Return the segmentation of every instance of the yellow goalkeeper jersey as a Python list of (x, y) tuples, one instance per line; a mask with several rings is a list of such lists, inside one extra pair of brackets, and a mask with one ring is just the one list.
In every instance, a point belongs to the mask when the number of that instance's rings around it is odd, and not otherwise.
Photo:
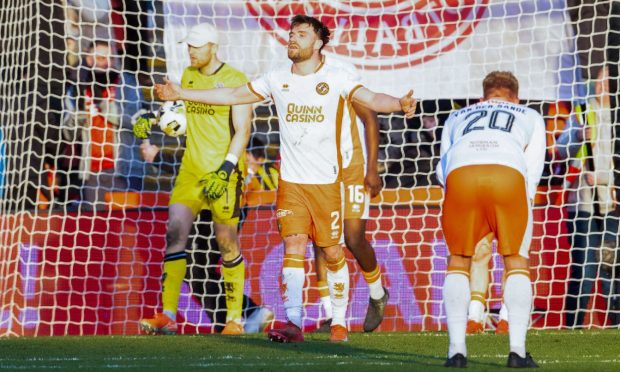
[[(187, 121), (186, 148), (181, 165), (181, 171), (193, 173), (198, 178), (208, 172), (215, 171), (225, 159), (234, 131), (232, 120), (232, 106), (218, 106), (189, 101), (185, 101)], [(181, 82), (181, 87), (189, 89), (207, 89), (227, 87), (233, 88), (246, 84), (248, 80), (244, 74), (227, 64), (223, 64), (216, 72), (208, 76), (201, 73), (198, 69), (191, 67), (185, 68)], [(237, 166), (243, 175), (245, 169), (245, 156), (241, 156)]]

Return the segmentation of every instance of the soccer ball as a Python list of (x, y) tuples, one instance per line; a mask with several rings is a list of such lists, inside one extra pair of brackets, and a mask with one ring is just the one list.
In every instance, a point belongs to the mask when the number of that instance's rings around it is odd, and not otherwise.
[(184, 103), (181, 99), (176, 101), (167, 101), (159, 108), (159, 119), (158, 124), (162, 131), (166, 134), (173, 137), (178, 137), (185, 134), (187, 127), (187, 121), (185, 113), (186, 111)]

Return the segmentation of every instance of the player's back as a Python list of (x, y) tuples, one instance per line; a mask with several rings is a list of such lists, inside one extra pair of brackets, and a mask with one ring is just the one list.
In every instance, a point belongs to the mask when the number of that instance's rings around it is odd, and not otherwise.
[(524, 155), (524, 151), (534, 137), (544, 133), (544, 123), (542, 117), (535, 111), (522, 105), (496, 100), (490, 100), (473, 105), (452, 113), (446, 123), (442, 137), (441, 152), (440, 176), (446, 177), (453, 170), (466, 165), (496, 164), (508, 166), (519, 170), (522, 174), (527, 175), (528, 161)]

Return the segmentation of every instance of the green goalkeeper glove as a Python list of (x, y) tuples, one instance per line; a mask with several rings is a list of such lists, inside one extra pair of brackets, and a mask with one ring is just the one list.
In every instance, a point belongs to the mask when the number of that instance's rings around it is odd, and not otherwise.
[(135, 137), (142, 139), (147, 139), (151, 133), (151, 129), (152, 125), (157, 123), (157, 117), (154, 113), (141, 110), (138, 114), (134, 115), (133, 119), (133, 133)]
[(217, 200), (223, 195), (227, 188), (231, 174), (235, 166), (231, 161), (225, 160), (222, 164), (216, 171), (207, 173), (199, 182), (203, 188), (202, 192), (209, 200)]

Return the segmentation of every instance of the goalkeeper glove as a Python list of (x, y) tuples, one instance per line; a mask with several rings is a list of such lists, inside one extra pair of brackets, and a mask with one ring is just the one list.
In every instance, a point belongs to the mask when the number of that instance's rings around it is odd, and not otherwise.
[(209, 200), (218, 200), (224, 193), (228, 185), (230, 176), (235, 166), (231, 161), (225, 160), (216, 171), (207, 173), (199, 182), (203, 189), (202, 192)]
[(157, 122), (157, 116), (153, 113), (142, 110), (132, 117), (133, 125), (133, 133), (135, 137), (142, 139), (147, 139), (151, 132), (151, 126)]

